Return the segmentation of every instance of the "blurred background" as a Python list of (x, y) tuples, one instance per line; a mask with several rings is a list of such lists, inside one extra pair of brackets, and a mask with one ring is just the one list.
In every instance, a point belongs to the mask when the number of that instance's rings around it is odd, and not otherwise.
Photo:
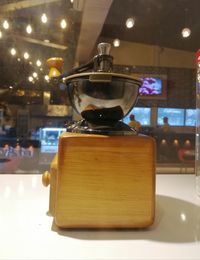
[(130, 121), (130, 115), (133, 114), (139, 123), (139, 133), (150, 135), (156, 139), (157, 149), (157, 173), (194, 173), (194, 160), (196, 113), (196, 73), (195, 54), (200, 46), (200, 25), (199, 20), (200, 0), (59, 0), (0, 0), (0, 6), (0, 169), (0, 173), (26, 174), (31, 173), (40, 173), (49, 168), (50, 163), (57, 150), (59, 135), (73, 122), (81, 119), (70, 105), (66, 92), (62, 85), (56, 86), (50, 84), (46, 62), (49, 57), (62, 57), (64, 61), (63, 72), (67, 71), (74, 67), (88, 62), (97, 52), (97, 44), (101, 42), (108, 42), (112, 45), (111, 54), (114, 58), (114, 64), (113, 71), (141, 78), (143, 82), (135, 107), (123, 120), (127, 125)]

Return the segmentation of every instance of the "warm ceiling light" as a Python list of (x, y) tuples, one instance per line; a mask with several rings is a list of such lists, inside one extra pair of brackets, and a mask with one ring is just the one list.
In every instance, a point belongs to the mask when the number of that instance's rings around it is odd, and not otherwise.
[(188, 28), (184, 28), (182, 31), (182, 37), (185, 38), (189, 37), (191, 34), (191, 30)]
[(13, 47), (10, 51), (11, 55), (14, 56), (16, 55), (16, 49), (14, 48)]
[(72, 4), (74, 0), (70, 0), (71, 2)]
[(46, 81), (49, 81), (49, 76), (47, 75), (45, 75), (44, 78)]
[(32, 28), (30, 24), (28, 26), (27, 24), (26, 31), (29, 35), (30, 34), (32, 33)]
[(0, 37), (1, 39), (3, 35), (1, 31), (0, 32)]
[(119, 47), (120, 45), (120, 40), (119, 39), (115, 39), (113, 42), (113, 46), (115, 47)]
[(38, 74), (35, 72), (33, 72), (33, 77), (36, 78), (37, 78)]
[(40, 62), (42, 61), (38, 60), (37, 59), (36, 64), (39, 68), (40, 67), (42, 63)]
[(47, 23), (47, 21), (48, 19), (46, 14), (44, 12), (41, 17), (42, 24), (43, 23)]
[(33, 82), (33, 77), (31, 76), (29, 76), (28, 79), (30, 82)]
[(24, 55), (24, 59), (29, 59), (30, 56), (29, 53), (25, 52)]
[(7, 30), (8, 28), (9, 30), (9, 24), (7, 20), (4, 20), (3, 24), (3, 28)]
[(67, 23), (65, 19), (62, 19), (60, 23), (61, 28), (64, 29), (67, 27)]
[(133, 18), (128, 18), (126, 21), (126, 27), (128, 28), (132, 28), (134, 26), (135, 22)]

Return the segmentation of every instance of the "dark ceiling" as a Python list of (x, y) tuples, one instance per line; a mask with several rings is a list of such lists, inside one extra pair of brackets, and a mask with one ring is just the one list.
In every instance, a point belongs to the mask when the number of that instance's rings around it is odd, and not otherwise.
[[(49, 88), (49, 84), (44, 80), (44, 76), (48, 73), (48, 69), (46, 65), (46, 59), (53, 56), (59, 56), (64, 58), (65, 62), (64, 70), (68, 70), (76, 64), (88, 61), (96, 51), (96, 45), (100, 38), (118, 39), (133, 42), (157, 45), (161, 47), (166, 47), (195, 52), (200, 46), (200, 22), (199, 18), (200, 0), (90, 0), (70, 0), (0, 0), (0, 18), (1, 22), (0, 29), (3, 35), (0, 39), (0, 89), (8, 89), (9, 85), (13, 87), (12, 91), (19, 88), (24, 88), (44, 90)], [(191, 28), (192, 32), (191, 36), (185, 39), (181, 37), (181, 30), (186, 25)], [(135, 26), (131, 29), (125, 28), (125, 21), (130, 16), (134, 17), (135, 21)], [(34, 84), (28, 81), (28, 77), (35, 71), (38, 73), (38, 78)], [(67, 28), (63, 31), (58, 24), (62, 18), (65, 18), (68, 24)], [(49, 19), (47, 24), (42, 24), (40, 20), (42, 13), (46, 13)], [(27, 24), (31, 24), (33, 28), (33, 32), (30, 36), (25, 31)], [(9, 31), (3, 28), (2, 23), (6, 18), (10, 24)], [(29, 60), (24, 60), (23, 55), (26, 50), (30, 55)], [(42, 67), (38, 68), (35, 63), (38, 58), (42, 61)], [(15, 48), (17, 52), (15, 56), (10, 55), (10, 48)]]
[[(199, 16), (200, 4), (200, 0), (123, 0), (125, 1), (118, 0), (114, 0), (104, 25), (102, 32), (102, 37), (117, 38), (127, 41), (150, 44), (177, 49), (195, 52), (200, 46), (200, 20)], [(126, 28), (125, 27), (125, 22), (128, 16), (135, 18), (135, 25), (131, 30)], [(185, 26), (190, 27), (192, 32), (190, 38), (182, 38), (181, 31)]]

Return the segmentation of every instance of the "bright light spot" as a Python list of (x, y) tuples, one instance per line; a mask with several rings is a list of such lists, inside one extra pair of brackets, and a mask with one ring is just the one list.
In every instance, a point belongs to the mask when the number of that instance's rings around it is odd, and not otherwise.
[(30, 24), (28, 26), (27, 24), (26, 31), (29, 35), (30, 34), (32, 33), (32, 28)]
[(30, 56), (29, 53), (25, 52), (24, 55), (24, 59), (29, 59)]
[(17, 61), (20, 62), (22, 60), (19, 58), (17, 58)]
[(186, 214), (185, 213), (181, 213), (180, 216), (182, 221), (185, 222), (186, 220)]
[(167, 143), (165, 139), (162, 139), (161, 142), (162, 145), (166, 145)]
[(48, 19), (46, 14), (44, 12), (41, 17), (42, 24), (43, 23), (47, 23), (47, 21)]
[(30, 82), (33, 82), (33, 77), (31, 76), (29, 76), (28, 79)]
[(32, 179), (31, 183), (32, 181), (32, 187), (35, 188), (36, 188), (38, 180), (37, 176), (33, 175)]
[(128, 28), (132, 28), (134, 26), (135, 22), (133, 18), (128, 18), (126, 21), (126, 27)]
[(4, 194), (4, 198), (6, 198), (6, 199), (10, 197), (11, 191), (10, 185), (9, 187), (8, 184), (5, 188)]
[(16, 55), (16, 49), (14, 48), (13, 47), (10, 51), (11, 55), (14, 56)]
[(113, 42), (113, 46), (115, 47), (119, 47), (120, 45), (120, 40), (119, 39), (115, 39)]
[(45, 75), (44, 78), (46, 81), (49, 81), (49, 76), (47, 75)]
[(38, 60), (37, 59), (36, 64), (39, 68), (40, 67), (42, 63), (40, 62), (42, 61)]
[(3, 28), (7, 30), (8, 28), (9, 30), (9, 24), (7, 20), (4, 20), (3, 24)]
[(71, 2), (72, 4), (74, 0), (70, 0)]
[(188, 28), (184, 28), (182, 31), (182, 37), (185, 38), (189, 37), (191, 34), (191, 30)]
[(13, 89), (13, 86), (9, 86), (10, 89)]
[(180, 142), (176, 139), (175, 138), (173, 143), (176, 147), (179, 143)]
[(67, 27), (67, 23), (65, 19), (62, 19), (60, 23), (61, 28), (64, 29)]
[(33, 72), (33, 77), (36, 78), (37, 78), (38, 74), (35, 72)]
[(20, 180), (18, 190), (19, 195), (23, 195), (24, 191), (24, 185), (22, 180)]

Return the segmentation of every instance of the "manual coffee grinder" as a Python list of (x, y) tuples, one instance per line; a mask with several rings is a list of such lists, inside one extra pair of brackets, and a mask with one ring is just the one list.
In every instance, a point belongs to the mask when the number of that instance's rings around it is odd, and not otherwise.
[(142, 83), (139, 79), (123, 74), (117, 74), (112, 72), (113, 57), (109, 54), (110, 50), (110, 44), (101, 42), (98, 46), (99, 53), (89, 62), (65, 74), (60, 74), (59, 70), (63, 62), (60, 58), (52, 58), (47, 61), (50, 68), (50, 76), (65, 84), (69, 98), (74, 109), (81, 115), (83, 119), (67, 128), (66, 132), (61, 135), (59, 139), (58, 151), (51, 164), (50, 171), (43, 174), (43, 183), (46, 187), (50, 183), (50, 192), (49, 213), (53, 215), (56, 225), (61, 228), (138, 228), (147, 227), (153, 223), (155, 208), (155, 144), (154, 139), (148, 136), (138, 135), (136, 131), (120, 121), (133, 107), (137, 98), (138, 90)]

